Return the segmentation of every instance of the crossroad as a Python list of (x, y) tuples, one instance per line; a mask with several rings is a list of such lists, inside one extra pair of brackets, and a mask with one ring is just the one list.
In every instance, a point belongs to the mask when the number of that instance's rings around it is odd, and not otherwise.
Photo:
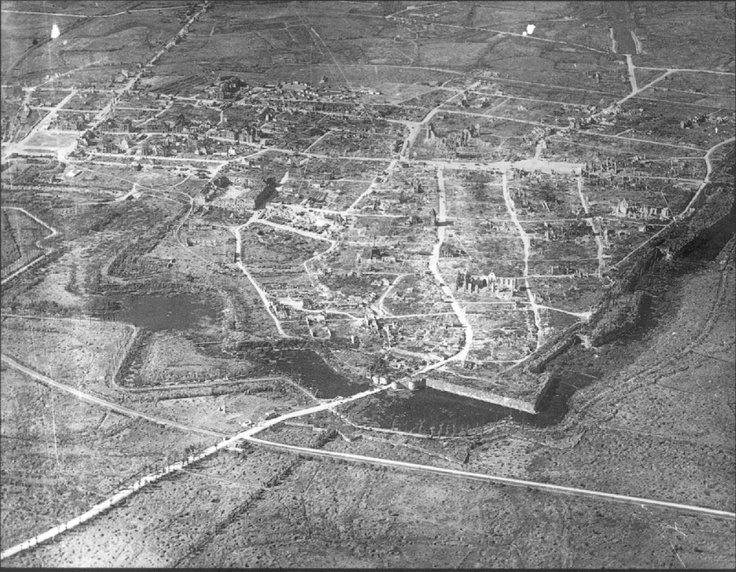
[(266, 310), (274, 322), (280, 335), (285, 338), (290, 338), (294, 337), (285, 332), (280, 320), (273, 311), (272, 305), (267, 294), (261, 287), (249, 271), (242, 261), (242, 242), (241, 229), (251, 222), (257, 216), (255, 213), (248, 222), (240, 227), (230, 228), (231, 232), (236, 236), (236, 252), (237, 260), (236, 264), (240, 270), (244, 273), (258, 294)]
[[(97, 504), (79, 516), (3, 551), (0, 555), (1, 560), (35, 547), (68, 531), (104, 513), (139, 491), (154, 484), (172, 473), (183, 471), (188, 467), (223, 450), (232, 449), (240, 442), (253, 437), (258, 433), (270, 427), (288, 420), (335, 408), (339, 405), (351, 402), (387, 390), (386, 386), (326, 402), (304, 409), (288, 413), (263, 422), (230, 438), (224, 438), (216, 444), (205, 449), (199, 453), (167, 466), (136, 481), (131, 485), (120, 490), (110, 497)], [(55, 386), (62, 385), (28, 368), (3, 355), (2, 360), (12, 367), (31, 375), (36, 379)], [(108, 407), (114, 405), (67, 387), (80, 398)], [(148, 418), (158, 423), (162, 421)], [(175, 422), (168, 422), (173, 427)], [(143, 419), (148, 417), (139, 414)], [(214, 434), (221, 438), (222, 434)]]
[[(23, 373), (40, 382), (80, 399), (109, 409), (126, 416), (145, 420), (178, 430), (198, 433), (223, 440), (199, 453), (144, 477), (72, 520), (2, 552), (1, 560), (55, 537), (108, 510), (139, 490), (224, 449), (231, 449), (242, 441), (293, 453), (419, 472), (453, 478), (470, 479), (489, 483), (528, 488), (552, 493), (652, 507), (663, 508), (735, 520), (736, 513), (684, 504), (584, 489), (413, 463), (271, 442), (257, 437), (259, 433), (285, 421), (336, 408), (343, 404), (385, 391), (385, 386), (278, 416), (229, 438), (217, 432), (149, 415), (114, 403), (61, 383), (32, 369), (2, 353), (0, 358), (5, 365)], [(400, 160), (436, 168), (439, 191), (439, 217), (442, 222), (447, 217), (444, 169), (496, 171), (503, 174), (504, 197), (509, 213), (524, 243), (525, 281), (528, 277), (529, 239), (517, 219), (507, 184), (506, 173), (512, 169), (537, 170), (550, 172), (579, 173), (583, 164), (544, 161), (538, 156), (518, 162), (476, 163), (438, 160), (412, 161), (406, 157), (422, 129), (438, 113), (477, 115), (471, 112), (443, 107), (462, 94), (457, 92), (434, 108), (419, 122), (404, 122), (410, 131), (399, 154)], [(419, 375), (453, 361), (466, 359), (473, 341), (473, 330), (462, 308), (443, 279), (439, 269), (439, 253), (445, 237), (445, 226), (439, 225), (429, 267), (445, 296), (450, 299), (454, 313), (465, 329), (465, 344), (457, 354), (429, 365), (413, 375)], [(290, 337), (275, 314), (268, 296), (241, 261), (242, 227), (255, 222), (331, 243), (329, 249), (316, 256), (322, 256), (337, 247), (337, 241), (258, 218), (255, 214), (245, 225), (229, 228), (236, 238), (237, 265), (253, 285), (282, 337)], [(635, 97), (672, 74), (683, 72), (721, 73), (733, 75), (729, 72), (664, 68), (659, 76), (639, 88), (637, 84), (632, 56), (626, 55), (631, 91), (602, 113)], [(6, 146), (4, 156), (23, 148), (33, 134), (46, 127), (53, 117), (76, 94), (74, 90), (49, 111), (22, 142)], [(696, 204), (704, 187), (709, 183), (712, 170), (711, 156), (720, 146), (734, 142), (733, 137), (708, 149), (704, 157), (707, 171), (700, 187), (683, 214)], [(113, 110), (115, 102), (135, 84), (142, 72), (130, 80), (123, 90), (115, 93), (109, 103), (97, 116), (95, 124), (101, 123)], [(330, 211), (349, 216), (361, 216), (357, 206), (377, 188), (377, 177), (346, 211)], [(391, 173), (399, 164), (399, 160), (371, 157), (349, 157), (354, 160), (388, 162), (387, 172)], [(548, 307), (536, 304), (527, 282), (530, 305), (540, 333), (539, 309)], [(38, 258), (2, 280), (2, 285), (37, 263)], [(149, 65), (154, 63), (175, 44), (172, 40), (150, 60)], [(553, 127), (537, 122), (485, 115), (489, 117), (547, 127)], [(209, 6), (207, 1), (187, 22), (180, 34)], [(217, 164), (218, 170), (230, 163), (226, 160), (198, 159), (197, 161)], [(630, 139), (613, 135), (595, 134), (601, 136), (678, 147), (684, 146)], [(317, 139), (303, 154), (311, 158), (323, 158), (328, 156), (308, 152), (321, 140)], [(668, 228), (671, 223), (630, 253), (619, 264)], [(528, 36), (526, 41), (542, 41), (566, 44), (571, 43)], [(489, 31), (485, 28), (438, 24), (443, 26)], [(50, 239), (56, 231), (29, 213), (23, 212), (51, 230)], [(598, 258), (601, 269), (603, 264), (602, 246), (599, 239)], [(163, 161), (186, 161), (190, 159), (155, 157)], [(586, 203), (579, 185), (581, 202), (587, 213)], [(383, 308), (383, 301), (393, 285), (384, 294), (378, 305)], [(291, 150), (267, 149), (273, 151), (294, 154)], [(499, 33), (521, 37), (521, 35), (500, 31)], [(410, 7), (388, 17), (392, 19)], [(479, 81), (467, 89), (478, 88)], [(567, 312), (582, 317), (590, 315)], [(458, 70), (443, 70), (456, 74)]]
[[(99, 503), (81, 515), (3, 551), (0, 555), (1, 560), (35, 547), (68, 531), (104, 513), (134, 494), (173, 473), (184, 471), (188, 467), (223, 450), (234, 449), (242, 441), (293, 453), (401, 469), (456, 478), (470, 479), (495, 484), (521, 487), (555, 493), (650, 507), (670, 509), (732, 520), (736, 520), (736, 513), (691, 505), (604, 492), (487, 474), (361, 455), (324, 450), (272, 442), (256, 437), (261, 432), (286, 421), (328, 410), (335, 410), (338, 406), (386, 391), (391, 386), (383, 386), (353, 395), (319, 403), (311, 407), (287, 413), (262, 422), (230, 438), (224, 438), (216, 444), (140, 479)], [(107, 407), (127, 415), (132, 415), (161, 424), (192, 431), (193, 429), (174, 422), (151, 417), (100, 399), (55, 381), (21, 364), (5, 355), (1, 355), (3, 362), (37, 380), (75, 395), (81, 399)], [(210, 431), (211, 435), (223, 436)]]

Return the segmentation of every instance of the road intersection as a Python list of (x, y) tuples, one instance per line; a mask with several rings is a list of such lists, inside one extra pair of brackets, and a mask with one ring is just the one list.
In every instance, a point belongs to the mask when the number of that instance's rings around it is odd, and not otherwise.
[[(71, 521), (3, 552), (1, 560), (56, 536), (102, 513), (141, 489), (174, 472), (179, 471), (217, 452), (234, 447), (242, 441), (295, 453), (362, 463), (505, 485), (526, 487), (544, 491), (646, 506), (665, 508), (735, 520), (735, 513), (688, 505), (477, 473), (276, 443), (255, 437), (264, 430), (289, 420), (335, 409), (344, 404), (378, 394), (388, 388), (381, 387), (279, 416), (231, 437), (207, 430), (148, 415), (86, 393), (54, 380), (3, 354), (2, 363), (40, 382), (84, 400), (120, 413), (183, 431), (197, 432), (224, 440), (189, 458), (143, 478)], [(503, 195), (508, 214), (518, 232), (524, 248), (524, 280), (529, 303), (537, 330), (537, 348), (541, 343), (542, 326), (539, 309), (561, 310), (537, 304), (529, 283), (530, 240), (519, 219), (508, 187), (507, 174), (514, 169), (579, 174), (583, 164), (545, 161), (538, 156), (514, 162), (507, 161), (481, 164), (461, 161), (426, 160), (416, 161), (408, 155), (422, 129), (439, 113), (473, 116), (481, 114), (445, 108), (463, 92), (459, 89), (447, 99), (432, 109), (418, 122), (403, 122), (409, 131), (398, 156), (390, 160), (373, 157), (349, 157), (344, 159), (388, 162), (387, 173), (393, 173), (401, 163), (423, 165), (436, 169), (439, 192), (439, 221), (447, 220), (444, 170), (488, 171), (502, 174)], [(330, 242), (329, 248), (304, 262), (305, 271), (312, 278), (309, 263), (335, 250), (339, 244), (337, 240), (267, 220), (255, 213), (245, 224), (228, 228), (236, 238), (236, 264), (255, 289), (281, 337), (291, 338), (274, 312), (270, 295), (262, 288), (242, 261), (242, 229), (253, 224), (262, 224), (317, 240)], [(467, 360), (475, 334), (463, 306), (459, 303), (439, 271), (439, 256), (446, 237), (446, 227), (439, 224), (428, 267), (465, 331), (463, 347), (454, 355), (428, 364), (413, 375), (421, 375), (450, 363)], [(664, 68), (661, 75), (641, 87), (637, 85), (632, 57), (626, 56), (631, 92), (592, 117), (601, 115), (637, 96), (672, 74), (693, 72), (726, 73), (709, 70)], [(74, 90), (58, 104), (51, 108), (23, 140), (3, 146), (3, 162), (12, 154), (26, 152), (30, 138), (42, 131), (75, 94)], [(712, 169), (711, 156), (719, 147), (735, 141), (732, 137), (711, 147), (702, 158), (706, 164), (706, 175), (687, 208), (678, 217), (685, 217), (697, 203), (703, 190), (709, 182)], [(359, 205), (379, 187), (377, 176), (345, 211), (311, 210), (351, 216), (368, 216), (359, 212)], [(118, 92), (98, 114), (92, 127), (98, 125), (110, 115), (120, 97), (129, 91), (142, 74), (142, 70)], [(690, 146), (661, 143), (615, 135), (593, 134), (622, 140), (694, 149)], [(181, 246), (190, 250), (178, 235), (194, 207), (193, 199), (187, 195), (190, 208), (175, 232)], [(674, 220), (612, 267), (617, 266), (674, 224)], [(487, 117), (545, 127), (555, 127), (537, 122), (483, 114)], [(232, 161), (217, 159), (197, 159), (197, 161), (216, 164), (215, 175)], [(604, 245), (597, 235), (599, 274), (604, 270)], [(404, 275), (400, 275), (379, 299), (378, 308), (388, 314), (382, 302)], [(175, 45), (173, 39), (145, 65), (150, 66)], [(3, 284), (32, 267), (40, 257), (2, 280)], [(311, 153), (317, 139), (302, 154), (311, 158), (334, 158), (327, 155)], [(542, 41), (581, 46), (573, 43), (527, 36), (528, 41)], [(589, 215), (579, 176), (578, 191), (583, 208)], [(187, 21), (183, 31), (207, 8), (206, 4)], [(50, 239), (57, 231), (23, 209), (19, 209), (51, 230)], [(184, 158), (155, 157), (159, 160), (173, 162), (191, 161)], [(438, 24), (463, 29), (489, 31), (485, 28)], [(58, 150), (60, 159), (67, 158), (68, 148)], [(567, 312), (584, 320), (591, 314)], [(266, 150), (294, 154), (291, 150), (270, 148)], [(355, 319), (351, 314), (327, 309), (327, 313), (341, 313)], [(95, 153), (91, 157), (106, 157), (111, 154)], [(476, 82), (467, 89), (473, 91), (481, 82)], [(407, 8), (386, 18), (396, 18)], [(499, 34), (523, 36), (498, 30)], [(584, 45), (587, 50), (599, 51)]]

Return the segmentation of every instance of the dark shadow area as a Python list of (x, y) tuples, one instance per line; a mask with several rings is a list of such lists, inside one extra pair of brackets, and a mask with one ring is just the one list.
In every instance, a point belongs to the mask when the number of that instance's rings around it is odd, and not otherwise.
[(315, 352), (309, 349), (271, 349), (264, 352), (264, 358), (270, 361), (276, 371), (290, 376), (298, 383), (310, 390), (317, 398), (328, 399), (340, 396), (346, 397), (370, 388), (367, 383), (354, 383), (333, 369)]
[(120, 308), (104, 314), (104, 318), (132, 324), (138, 327), (153, 331), (173, 330), (182, 331), (195, 327), (201, 319), (208, 318), (216, 322), (219, 318), (217, 307), (203, 296), (184, 293), (171, 296), (157, 295), (148, 295), (138, 296), (134, 295), (114, 296), (105, 297), (114, 308)]

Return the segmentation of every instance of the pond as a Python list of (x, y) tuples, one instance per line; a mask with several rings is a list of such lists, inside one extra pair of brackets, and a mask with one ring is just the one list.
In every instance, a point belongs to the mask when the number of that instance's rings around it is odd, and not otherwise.
[(272, 349), (265, 354), (266, 359), (275, 360), (274, 369), (292, 377), (297, 382), (308, 389), (317, 397), (321, 399), (328, 399), (340, 396), (346, 397), (369, 389), (369, 383), (354, 383), (349, 379), (333, 369), (313, 350), (305, 349)]
[(176, 330), (181, 331), (201, 327), (203, 321), (210, 322), (218, 320), (218, 308), (201, 295), (183, 293), (170, 296), (160, 295), (137, 295), (133, 294), (107, 297), (105, 300), (121, 308), (105, 314), (106, 319), (129, 323), (151, 331)]

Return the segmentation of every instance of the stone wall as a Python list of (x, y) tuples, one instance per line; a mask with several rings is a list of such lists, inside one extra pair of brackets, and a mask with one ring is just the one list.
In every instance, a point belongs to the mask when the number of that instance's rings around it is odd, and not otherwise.
[(538, 407), (550, 386), (550, 375), (542, 375), (536, 377), (538, 384), (528, 397), (513, 397), (496, 392), (489, 379), (489, 388), (484, 388), (480, 383), (468, 384), (449, 380), (428, 378), (426, 384), (431, 388), (499, 405), (536, 415)]

